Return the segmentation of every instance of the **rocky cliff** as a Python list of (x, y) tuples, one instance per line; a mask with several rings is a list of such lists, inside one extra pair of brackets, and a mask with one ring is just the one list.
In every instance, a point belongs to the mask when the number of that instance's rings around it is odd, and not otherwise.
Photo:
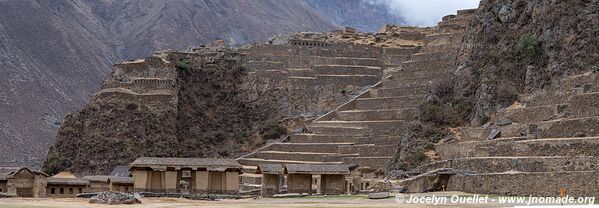
[[(394, 161), (389, 164), (391, 171), (400, 169), (404, 170), (413, 168), (439, 158), (435, 153), (435, 144), (441, 145), (445, 142), (459, 140), (463, 136), (472, 136), (451, 127), (478, 126), (488, 123), (486, 129), (495, 125), (509, 125), (513, 121), (507, 120), (499, 121), (502, 117), (498, 115), (498, 111), (504, 111), (511, 106), (521, 104), (519, 98), (524, 94), (542, 90), (555, 91), (566, 77), (593, 71), (599, 60), (599, 41), (596, 37), (599, 33), (598, 21), (599, 1), (534, 1), (514, 0), (506, 1), (482, 0), (479, 8), (470, 19), (463, 38), (458, 42), (459, 48), (457, 54), (453, 78), (439, 84), (419, 108), (419, 120), (404, 133), (402, 139), (409, 143), (399, 148)], [(483, 134), (476, 134), (476, 140), (485, 140), (490, 132), (484, 129)], [(512, 135), (509, 130), (504, 130), (500, 135), (522, 136), (519, 129), (517, 134)]]
[(456, 72), (456, 92), (461, 96), (470, 98), (475, 104), (475, 109), (471, 118), (474, 124), (484, 124), (499, 107), (505, 107), (511, 105), (518, 95), (522, 93), (544, 88), (551, 85), (559, 85), (557, 78), (592, 70), (592, 64), (599, 62), (599, 26), (599, 1), (595, 0), (575, 1), (536, 1), (514, 0), (506, 1), (482, 0), (479, 10), (470, 23), (470, 28), (465, 35), (459, 57), (459, 66)]
[(67, 170), (81, 174), (107, 174), (114, 166), (127, 164), (141, 156), (221, 157), (234, 157), (248, 151), (261, 143), (263, 139), (272, 139), (287, 131), (276, 123), (277, 118), (276, 111), (272, 110), (266, 102), (251, 100), (248, 95), (254, 93), (242, 88), (242, 79), (246, 73), (238, 55), (224, 51), (216, 53), (165, 53), (160, 56), (115, 65), (112, 73), (104, 82), (101, 90), (80, 112), (67, 116), (49, 153), (43, 169), (49, 173)]

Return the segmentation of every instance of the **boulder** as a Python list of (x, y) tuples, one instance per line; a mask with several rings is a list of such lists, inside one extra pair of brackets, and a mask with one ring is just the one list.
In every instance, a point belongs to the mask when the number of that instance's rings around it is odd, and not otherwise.
[(89, 202), (91, 203), (100, 204), (107, 204), (111, 205), (126, 204), (140, 204), (141, 202), (141, 198), (142, 198), (139, 194), (135, 193), (131, 193), (111, 192), (100, 192), (95, 196), (91, 197)]
[(378, 192), (376, 193), (369, 193), (368, 196), (369, 199), (384, 199), (389, 197), (389, 192)]

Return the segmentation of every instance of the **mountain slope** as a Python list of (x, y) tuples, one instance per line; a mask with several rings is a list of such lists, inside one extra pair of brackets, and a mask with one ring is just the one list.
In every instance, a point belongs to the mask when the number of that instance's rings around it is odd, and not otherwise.
[(109, 65), (115, 60), (112, 51), (105, 43), (101, 24), (82, 11), (86, 9), (75, 3), (66, 3), (50, 7), (43, 1), (0, 1), (0, 68), (2, 72), (0, 76), (0, 141), (0, 161), (9, 164), (24, 164), (39, 165), (45, 154), (46, 149), (52, 142), (61, 119), (66, 113), (77, 109), (80, 104), (85, 102), (87, 96), (96, 91), (109, 69)]
[(296, 31), (323, 31), (335, 28), (334, 24), (301, 1), (277, 1), (273, 0), (251, 1), (242, 0), (220, 1), (206, 0), (202, 1), (182, 0), (173, 1), (161, 0), (152, 1), (134, 0), (98, 0), (94, 1), (76, 0), (50, 1), (38, 0), (6, 1), (0, 0), (0, 93), (0, 128), (0, 165), (18, 165), (41, 166), (49, 146), (53, 143), (56, 132), (66, 114), (78, 110), (99, 87), (111, 68), (112, 63), (125, 59), (144, 56), (161, 49), (179, 49), (223, 39), (233, 43), (263, 42), (269, 35)]
[(369, 0), (305, 0), (308, 4), (321, 13), (329, 18), (336, 23), (342, 26), (349, 26), (358, 29), (359, 31), (372, 32), (378, 31), (385, 24), (394, 24), (398, 25), (406, 23), (400, 16), (390, 13), (390, 10), (383, 5), (385, 4), (377, 4), (373, 1)]

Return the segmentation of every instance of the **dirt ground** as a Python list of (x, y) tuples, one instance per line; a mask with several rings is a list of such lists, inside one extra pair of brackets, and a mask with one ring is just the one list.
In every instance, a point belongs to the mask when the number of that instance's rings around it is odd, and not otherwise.
[[(16, 198), (0, 199), (0, 208), (59, 208), (80, 208), (115, 207), (139, 208), (143, 207), (158, 208), (183, 207), (236, 208), (257, 208), (280, 207), (290, 208), (325, 207), (337, 208), (346, 207), (358, 207), (362, 208), (377, 207), (430, 207), (433, 205), (415, 204), (399, 204), (395, 201), (395, 197), (391, 197), (386, 199), (372, 200), (367, 198), (367, 196), (309, 196), (311, 197), (291, 198), (268, 198), (212, 201), (203, 201), (173, 198), (143, 198), (142, 204), (134, 205), (115, 205), (111, 206), (105, 205), (90, 204), (87, 199), (69, 198), (63, 199), (41, 198)], [(477, 205), (451, 204), (441, 204), (441, 207), (503, 207), (496, 204)], [(456, 193), (448, 192), (446, 193), (437, 193), (434, 195), (441, 196), (462, 195), (462, 193)]]

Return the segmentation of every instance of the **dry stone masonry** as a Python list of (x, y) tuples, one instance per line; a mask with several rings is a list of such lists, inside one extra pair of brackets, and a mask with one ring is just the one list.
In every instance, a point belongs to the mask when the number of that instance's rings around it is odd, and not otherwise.
[[(417, 107), (436, 84), (450, 76), (454, 68), (458, 47), (467, 24), (467, 20), (472, 11), (459, 11), (457, 16), (447, 16), (431, 34), (421, 36), (424, 46), (395, 48), (384, 48), (382, 54), (394, 62), (379, 63), (380, 65), (361, 66), (355, 64), (349, 66), (337, 65), (324, 66), (319, 63), (314, 64), (315, 58), (312, 63), (304, 64), (303, 73), (315, 73), (316, 78), (324, 75), (318, 71), (325, 67), (341, 72), (346, 71), (354, 75), (366, 72), (366, 69), (374, 67), (377, 77), (382, 76), (381, 65), (394, 65), (385, 78), (372, 87), (355, 98), (313, 121), (304, 132), (291, 135), (289, 141), (269, 145), (252, 154), (237, 160), (248, 169), (263, 164), (330, 164), (359, 165), (354, 175), (361, 178), (379, 178), (383, 176), (389, 162), (397, 150), (399, 142), (399, 133), (404, 129), (405, 125), (414, 119)], [(340, 45), (336, 47), (346, 47), (342, 51), (353, 56), (355, 60), (378, 57), (381, 52), (370, 50), (368, 46), (354, 52), (353, 45)], [(302, 45), (315, 44), (312, 42), (293, 42)], [(357, 83), (357, 79), (346, 82), (339, 82), (345, 84)], [(300, 63), (292, 63), (293, 68), (302, 67)], [(315, 54), (331, 53), (323, 49)], [(260, 177), (248, 174), (241, 177)], [(408, 57), (397, 60), (397, 56)], [(355, 185), (363, 186), (359, 189), (367, 189), (363, 185)]]

